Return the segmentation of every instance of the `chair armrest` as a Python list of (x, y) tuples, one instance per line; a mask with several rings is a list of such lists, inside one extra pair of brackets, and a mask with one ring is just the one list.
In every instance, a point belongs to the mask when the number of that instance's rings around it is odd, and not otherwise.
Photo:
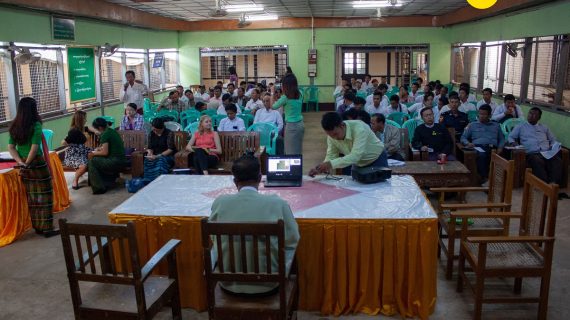
[(440, 206), (442, 210), (451, 210), (456, 209), (454, 210), (463, 209), (475, 209), (496, 208), (500, 209), (503, 208), (507, 208), (511, 206), (511, 204), (505, 203), (452, 203), (448, 204), (441, 204)]
[(191, 152), (186, 150), (182, 150), (177, 152), (174, 156), (175, 160), (175, 168), (181, 169), (185, 169), (189, 168), (188, 159), (188, 157), (190, 153)]
[(512, 212), (468, 212), (464, 211), (462, 212), (452, 212), (450, 215), (451, 218), (522, 218), (522, 213)]
[(131, 174), (133, 178), (138, 177), (142, 177), (144, 174), (144, 151), (134, 151), (131, 155)]
[(430, 188), (430, 191), (435, 192), (456, 192), (460, 193), (471, 192), (477, 192), (477, 191), (481, 192), (485, 192), (489, 190), (489, 188), (487, 187), (437, 187), (433, 188)]
[(487, 237), (466, 237), (466, 241), (474, 243), (514, 243), (535, 242), (553, 242), (555, 239), (555, 237), (530, 236), (529, 236), (491, 236)]
[(149, 261), (144, 265), (141, 271), (141, 278), (143, 282), (148, 278), (154, 269), (158, 264), (163, 259), (171, 254), (175, 253), (175, 248), (181, 244), (181, 240), (175, 239), (171, 239), (157, 252), (153, 255)]

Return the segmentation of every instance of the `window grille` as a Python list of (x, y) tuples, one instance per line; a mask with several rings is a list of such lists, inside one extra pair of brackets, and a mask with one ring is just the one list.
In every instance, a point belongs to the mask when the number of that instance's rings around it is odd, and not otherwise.
[(178, 73), (178, 66), (177, 53), (165, 52), (165, 66), (164, 70), (165, 74), (165, 87), (171, 87), (175, 86), (179, 84)]
[(159, 89), (163, 88), (162, 83), (161, 73), (163, 68), (162, 67), (158, 68), (153, 68), (154, 58), (155, 53), (151, 53), (149, 59), (150, 81), (149, 89), (152, 91), (161, 90)]
[(556, 79), (557, 69), (560, 63), (560, 56), (561, 44), (558, 37), (551, 36), (549, 37), (534, 38), (531, 59), (530, 74), (527, 99), (531, 100), (553, 104), (556, 91)]
[(492, 88), (493, 92), (497, 92), (498, 90), (500, 67), (501, 56), (503, 53), (502, 49), (502, 45), (498, 44), (487, 44), (486, 50), (485, 61), (485, 65), (483, 77), (483, 88)]
[(8, 95), (9, 95), (7, 83), (7, 77), (5, 59), (0, 59), (0, 122), (6, 121), (10, 119), (10, 116), (8, 100)]
[(123, 87), (122, 63), (120, 55), (116, 54), (110, 57), (101, 57), (101, 71), (102, 93), (102, 100), (106, 102), (120, 99), (120, 92)]
[[(521, 74), (523, 67), (523, 57), (522, 50), (517, 50), (517, 53), (515, 57), (508, 54), (506, 55), (505, 70), (505, 74), (503, 84), (503, 93), (508, 94), (512, 94), (516, 97), (520, 97), (521, 79)], [(524, 39), (519, 39), (517, 40), (509, 41), (504, 43), (516, 43), (519, 48), (523, 47)], [(505, 54), (503, 50), (503, 54)]]
[(279, 54), (275, 54), (275, 76), (278, 80), (279, 79), (283, 78), (286, 72), (287, 62), (287, 54), (285, 53), (277, 53)]
[(41, 59), (37, 61), (27, 64), (16, 63), (16, 69), (18, 82), (17, 89), (20, 97), (32, 97), (37, 101), (39, 114), (61, 110), (61, 106), (59, 94), (59, 85), (65, 85), (59, 83), (57, 67), (56, 50), (42, 50), (30, 49), (32, 53), (36, 52), (41, 54)]

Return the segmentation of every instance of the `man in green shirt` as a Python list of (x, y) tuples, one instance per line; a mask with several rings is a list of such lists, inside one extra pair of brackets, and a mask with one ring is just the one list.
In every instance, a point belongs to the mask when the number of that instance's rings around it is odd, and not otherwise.
[(329, 112), (324, 115), (321, 121), (321, 125), (327, 134), (327, 153), (324, 162), (309, 171), (309, 175), (314, 176), (320, 173), (332, 173), (333, 169), (343, 168), (343, 174), (350, 175), (352, 168), (356, 167), (379, 166), (387, 167), (387, 156), (384, 150), (384, 146), (368, 125), (359, 120), (349, 120), (343, 121), (338, 113), (334, 112)]

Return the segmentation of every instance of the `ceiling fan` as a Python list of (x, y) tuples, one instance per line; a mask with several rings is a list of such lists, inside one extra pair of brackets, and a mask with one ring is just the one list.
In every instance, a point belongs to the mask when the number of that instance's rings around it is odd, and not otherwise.
[(100, 48), (101, 52), (105, 57), (109, 57), (113, 55), (118, 50), (120, 46), (118, 44), (112, 45), (110, 43), (106, 43)]
[(41, 54), (37, 52), (31, 52), (30, 49), (26, 48), (19, 47), (13, 44), (9, 46), (8, 50), (11, 51), (16, 52), (16, 54), (14, 58), (14, 61), (19, 64), (28, 64), (33, 63), (40, 60), (41, 58)]
[(223, 17), (227, 15), (229, 13), (224, 9), (222, 9), (220, 2), (220, 0), (215, 0), (215, 8), (210, 11), (209, 11), (208, 15), (211, 17)]
[(518, 44), (514, 43), (507, 43), (503, 44), (503, 50), (508, 54), (513, 57), (517, 57), (518, 56), (518, 52), (516, 51), (520, 51), (521, 53), (521, 57), (524, 58), (524, 50), (525, 46), (524, 45), (520, 48), (518, 48)]
[(243, 28), (248, 26), (251, 25), (251, 21), (248, 21), (246, 18), (245, 12), (244, 14), (243, 12), (239, 19), (237, 24), (238, 28)]

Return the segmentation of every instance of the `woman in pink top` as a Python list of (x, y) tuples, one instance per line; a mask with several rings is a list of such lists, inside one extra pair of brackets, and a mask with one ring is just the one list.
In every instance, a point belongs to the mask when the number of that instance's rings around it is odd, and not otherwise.
[(222, 152), (220, 140), (218, 133), (212, 130), (212, 121), (210, 117), (204, 114), (200, 119), (198, 129), (191, 138), (186, 148), (186, 150), (193, 153), (193, 164), (195, 169), (199, 175), (207, 175), (208, 173), (207, 169), (218, 164), (219, 156)]

